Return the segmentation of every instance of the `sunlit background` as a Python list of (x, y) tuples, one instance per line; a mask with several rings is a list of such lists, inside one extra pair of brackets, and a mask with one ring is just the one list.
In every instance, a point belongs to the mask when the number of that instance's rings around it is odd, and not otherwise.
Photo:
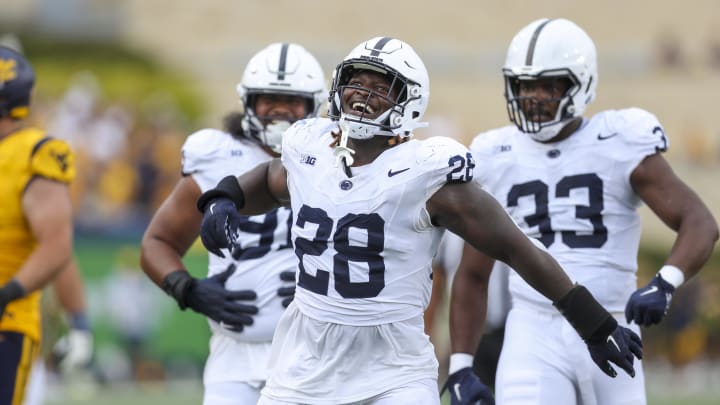
[[(500, 71), (508, 42), (521, 27), (540, 17), (565, 17), (574, 20), (594, 38), (599, 53), (599, 96), (588, 113), (637, 105), (658, 115), (671, 142), (667, 158), (720, 219), (720, 114), (716, 103), (720, 89), (720, 4), (717, 0), (671, 1), (484, 0), (328, 2), (317, 0), (3, 0), (0, 15), (0, 39), (21, 45), (38, 74), (33, 120), (56, 136), (70, 141), (78, 154), (79, 177), (72, 189), (76, 207), (77, 255), (87, 284), (91, 315), (97, 339), (94, 371), (70, 377), (49, 376), (48, 404), (129, 403), (200, 404), (202, 369), (209, 333), (203, 317), (181, 312), (138, 269), (139, 240), (153, 212), (179, 177), (179, 149), (188, 134), (203, 127), (221, 127), (221, 117), (239, 107), (235, 87), (250, 56), (272, 41), (298, 42), (319, 58), (329, 78), (332, 68), (357, 44), (374, 36), (393, 36), (410, 43), (425, 61), (431, 78), (431, 97), (427, 116), (431, 127), (421, 135), (449, 135), (467, 144), (478, 131), (508, 124)], [(700, 275), (675, 294), (673, 308), (663, 325), (645, 331), (647, 386), (651, 404), (717, 404), (720, 397), (720, 256), (716, 254)], [(659, 268), (671, 246), (673, 234), (646, 209), (642, 209), (645, 223), (639, 278), (643, 284)], [(50, 346), (64, 328), (49, 296), (45, 346)], [(204, 275), (205, 253), (199, 244), (186, 261), (196, 275)], [(438, 340), (438, 352), (445, 352), (446, 340)]]

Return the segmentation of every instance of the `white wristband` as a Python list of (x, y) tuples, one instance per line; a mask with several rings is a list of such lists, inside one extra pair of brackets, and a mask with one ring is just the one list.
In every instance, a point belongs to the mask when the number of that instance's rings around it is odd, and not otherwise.
[(683, 284), (685, 278), (684, 274), (678, 267), (671, 265), (664, 265), (659, 271), (658, 273), (662, 278), (664, 280), (676, 288)]
[(449, 365), (449, 376), (456, 372), (464, 368), (472, 367), (473, 360), (473, 356), (469, 354), (465, 353), (455, 353), (450, 356)]

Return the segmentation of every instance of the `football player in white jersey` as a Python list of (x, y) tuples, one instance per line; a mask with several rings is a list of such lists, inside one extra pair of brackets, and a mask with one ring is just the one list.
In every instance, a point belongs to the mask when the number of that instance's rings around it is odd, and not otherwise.
[[(470, 148), (477, 162), (476, 181), (496, 197), (526, 234), (539, 240), (559, 262), (574, 282), (585, 285), (617, 322), (636, 331), (660, 321), (667, 310), (674, 290), (699, 271), (710, 255), (718, 236), (717, 222), (699, 197), (676, 176), (662, 155), (669, 145), (663, 128), (654, 115), (638, 108), (604, 111), (586, 119), (581, 116), (586, 107), (595, 97), (598, 78), (595, 47), (590, 37), (573, 22), (563, 19), (538, 19), (520, 30), (511, 42), (503, 71), (508, 112), (513, 125), (478, 134)], [(580, 339), (547, 299), (538, 294), (514, 272), (509, 278), (512, 301), (496, 383), (496, 393), (499, 404), (644, 404), (646, 400), (642, 367), (638, 367), (634, 380), (623, 374), (614, 381), (594, 367)], [(481, 298), (473, 293), (492, 266), (481, 253), (467, 248), (454, 283), (451, 311), (455, 363), (466, 362), (476, 345), (483, 314), (470, 308), (482, 308)], [(665, 264), (648, 285), (636, 290), (637, 257), (641, 228), (637, 207), (643, 202), (678, 235)]]
[(198, 197), (228, 174), (247, 171), (280, 155), (283, 132), (296, 120), (316, 116), (327, 98), (326, 79), (317, 59), (300, 45), (292, 43), (274, 43), (258, 52), (249, 62), (237, 87), (244, 112), (231, 114), (226, 119), (226, 130), (204, 129), (189, 136), (182, 149), (182, 177), (171, 194), (155, 214), (144, 236), (142, 244), (142, 267), (151, 279), (177, 300), (182, 309), (189, 308), (207, 316), (212, 332), (209, 357), (204, 370), (204, 405), (254, 404), (267, 377), (270, 342), (279, 317), (293, 298), (296, 261), (290, 240), (289, 230), (292, 216), (289, 209), (282, 207), (257, 216), (243, 216), (239, 220), (235, 242), (237, 246), (232, 256), (218, 252), (209, 254), (209, 278), (202, 280), (192, 278), (180, 260), (198, 236), (202, 217), (195, 207)]
[(241, 215), (262, 212), (283, 205), (292, 205), (294, 216), (291, 232), (297, 259), (298, 288), (294, 299), (280, 320), (272, 343), (271, 372), (258, 404), (403, 404), (438, 405), (437, 362), (432, 345), (424, 332), (423, 313), (430, 295), (432, 259), (445, 228), (455, 232), (481, 250), (512, 265), (534, 286), (563, 309), (566, 315), (589, 340), (589, 348), (603, 366), (610, 367), (608, 360), (633, 373), (633, 355), (642, 355), (638, 336), (617, 324), (583, 287), (573, 285), (554, 259), (522, 233), (493, 198), (472, 181), (474, 162), (468, 149), (448, 137), (410, 140), (413, 130), (424, 124), (422, 120), (429, 97), (429, 77), (422, 61), (407, 43), (388, 37), (376, 37), (359, 45), (335, 68), (330, 96), (329, 119), (318, 118), (296, 122), (283, 137), (283, 155), (238, 177), (228, 176), (198, 199), (198, 206), (204, 213), (201, 229), (201, 240), (211, 252), (233, 247)]

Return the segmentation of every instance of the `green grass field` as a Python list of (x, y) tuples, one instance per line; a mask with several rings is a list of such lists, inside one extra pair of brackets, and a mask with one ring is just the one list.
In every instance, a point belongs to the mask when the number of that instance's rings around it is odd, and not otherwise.
[[(202, 394), (199, 382), (189, 382), (185, 381), (172, 384), (129, 386), (125, 385), (105, 388), (92, 392), (64, 392), (61, 396), (57, 391), (48, 400), (46, 405), (88, 405), (92, 404), (115, 405), (197, 405), (202, 403)], [(708, 394), (688, 394), (662, 397), (650, 394), (648, 401), (648, 405), (717, 405), (720, 401), (720, 396)], [(442, 401), (443, 405), (450, 405), (446, 394)]]

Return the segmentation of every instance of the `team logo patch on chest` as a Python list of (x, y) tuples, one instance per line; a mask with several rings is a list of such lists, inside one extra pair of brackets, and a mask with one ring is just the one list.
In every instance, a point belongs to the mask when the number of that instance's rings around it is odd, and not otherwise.
[(353, 183), (349, 180), (342, 180), (339, 184), (340, 189), (344, 190), (345, 191), (349, 190), (353, 187)]
[(552, 159), (559, 157), (561, 155), (561, 151), (558, 149), (552, 149), (547, 152), (547, 156)]

